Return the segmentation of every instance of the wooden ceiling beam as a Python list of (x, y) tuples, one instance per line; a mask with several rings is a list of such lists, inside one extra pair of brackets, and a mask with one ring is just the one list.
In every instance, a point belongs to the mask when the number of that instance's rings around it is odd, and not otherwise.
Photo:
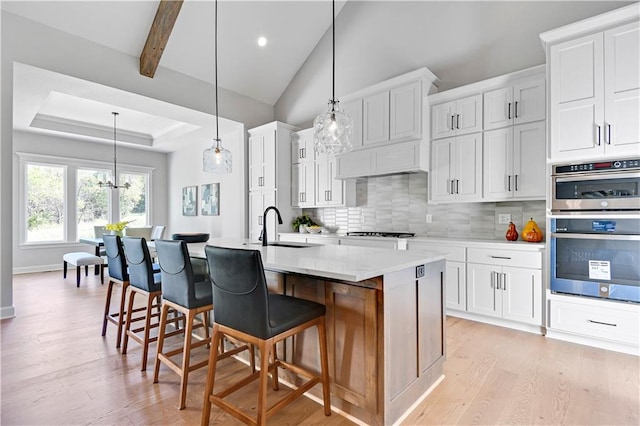
[(153, 78), (174, 25), (183, 3), (183, 0), (161, 0), (157, 10), (144, 47), (140, 57), (140, 74), (148, 77)]

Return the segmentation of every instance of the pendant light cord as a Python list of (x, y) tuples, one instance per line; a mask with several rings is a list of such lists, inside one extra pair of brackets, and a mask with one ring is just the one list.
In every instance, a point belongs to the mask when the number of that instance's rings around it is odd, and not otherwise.
[(120, 113), (116, 112), (112, 112), (114, 119), (113, 133), (114, 147), (114, 177), (113, 175), (114, 183), (114, 187), (117, 188), (117, 165), (116, 144), (116, 121), (117, 115)]
[(218, 1), (216, 0), (215, 3), (215, 21), (214, 44), (215, 68), (215, 105), (216, 127), (216, 146), (219, 147), (219, 140), (220, 142), (218, 131), (218, 84), (218, 52), (217, 54), (218, 43), (217, 39), (218, 35)]
[(333, 51), (332, 60), (332, 101), (334, 109), (335, 107), (335, 0), (333, 0), (332, 3), (332, 53)]

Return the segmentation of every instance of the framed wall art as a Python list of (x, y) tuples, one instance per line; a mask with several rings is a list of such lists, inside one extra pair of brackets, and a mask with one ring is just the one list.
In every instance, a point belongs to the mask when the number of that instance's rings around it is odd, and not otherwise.
[(185, 216), (197, 216), (197, 194), (198, 190), (197, 186), (188, 186), (182, 188), (182, 214)]
[(213, 183), (201, 185), (201, 215), (218, 216), (219, 214), (219, 183)]

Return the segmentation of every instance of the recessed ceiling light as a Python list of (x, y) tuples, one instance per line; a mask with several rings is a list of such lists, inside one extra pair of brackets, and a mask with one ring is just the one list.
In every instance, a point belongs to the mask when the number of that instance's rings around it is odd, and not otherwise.
[(264, 37), (259, 37), (257, 42), (260, 47), (262, 47), (266, 46), (267, 42), (267, 39)]

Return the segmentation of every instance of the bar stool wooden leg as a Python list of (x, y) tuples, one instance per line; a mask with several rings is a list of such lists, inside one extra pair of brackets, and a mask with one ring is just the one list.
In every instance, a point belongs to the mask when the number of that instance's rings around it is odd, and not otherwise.
[(122, 290), (120, 300), (120, 305), (117, 324), (116, 348), (120, 348), (121, 344), (123, 327), (124, 323), (124, 316), (126, 312), (128, 316), (132, 314), (132, 311), (127, 311), (125, 311), (126, 299), (126, 294), (129, 286), (128, 281), (125, 281), (122, 286)]
[[(205, 393), (203, 405), (203, 413), (201, 423), (202, 426), (208, 426), (210, 418), (211, 408), (211, 403), (210, 396), (213, 392), (215, 381), (215, 376), (218, 358), (218, 350), (210, 350), (207, 379), (205, 389)], [(212, 339), (212, 348), (219, 348), (223, 343), (223, 336), (219, 331), (219, 326), (215, 323), (213, 324)]]
[(165, 330), (166, 330), (167, 316), (169, 310), (169, 306), (163, 303), (161, 309), (161, 314), (158, 334), (157, 347), (157, 352), (154, 369), (154, 374), (153, 383), (158, 383), (159, 372), (160, 366), (160, 356), (163, 350)]
[(106, 333), (106, 330), (109, 312), (114, 282), (110, 280), (109, 283), (108, 287), (104, 313), (103, 320), (103, 324), (102, 331), (101, 335), (104, 337)]
[(324, 414), (327, 416), (331, 415), (330, 390), (329, 382), (330, 384), (328, 361), (326, 327), (324, 317), (317, 323), (319, 344), (321, 360), (321, 369), (322, 383), (324, 407)]
[(149, 296), (147, 300), (147, 305), (145, 315), (145, 328), (144, 328), (142, 362), (141, 371), (146, 371), (148, 354), (150, 341), (150, 336), (151, 320), (153, 307), (153, 303), (156, 298)]
[[(124, 337), (122, 345), (122, 349), (121, 353), (126, 355), (127, 351), (129, 337), (128, 332), (131, 329), (132, 315), (127, 315), (126, 323), (124, 333)], [(129, 288), (129, 302), (127, 308), (127, 312), (132, 313), (133, 309), (136, 292)]]
[(272, 365), (274, 365), (274, 368), (272, 372), (272, 385), (274, 390), (279, 390), (279, 386), (278, 369), (276, 345), (275, 346), (275, 342), (272, 346), (272, 353), (273, 361)]
[(272, 346), (272, 339), (267, 340), (260, 340), (259, 345), (260, 357), (260, 367), (259, 390), (258, 398), (257, 421), (257, 425), (262, 426), (266, 424), (267, 398), (267, 393), (269, 369), (269, 364), (270, 350)]
[[(188, 378), (191, 347), (193, 327), (193, 322), (195, 318), (195, 313), (190, 309), (187, 314), (183, 352), (182, 369), (180, 389), (180, 400), (179, 409), (181, 410), (185, 408), (186, 395)], [(204, 332), (208, 335), (208, 331)], [(208, 329), (208, 325), (207, 327), (204, 329)]]

